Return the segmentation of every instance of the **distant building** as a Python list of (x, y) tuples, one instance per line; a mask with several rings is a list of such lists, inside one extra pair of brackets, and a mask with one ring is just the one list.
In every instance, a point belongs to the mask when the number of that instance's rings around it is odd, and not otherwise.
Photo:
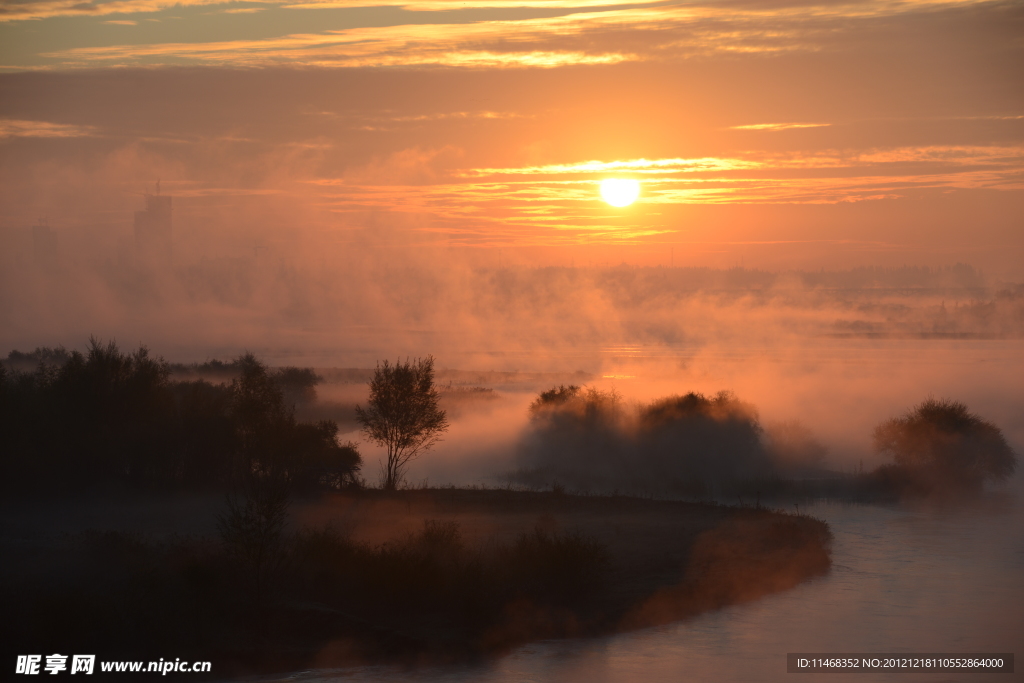
[(33, 255), (35, 264), (40, 267), (47, 268), (51, 268), (56, 265), (57, 253), (57, 239), (56, 234), (45, 221), (41, 220), (38, 225), (33, 226), (32, 231)]
[(159, 183), (156, 194), (145, 194), (146, 210), (135, 212), (134, 226), (136, 254), (140, 263), (155, 265), (170, 265), (172, 253), (172, 196), (159, 195)]

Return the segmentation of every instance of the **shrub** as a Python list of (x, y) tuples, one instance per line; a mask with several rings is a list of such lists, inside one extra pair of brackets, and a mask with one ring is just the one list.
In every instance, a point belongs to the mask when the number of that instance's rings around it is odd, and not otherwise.
[(958, 401), (928, 399), (902, 416), (890, 419), (875, 428), (873, 438), (876, 451), (893, 457), (896, 463), (917, 478), (934, 487), (979, 489), (986, 480), (1000, 481), (1008, 478), (1016, 468), (1016, 456), (997, 427), (968, 410), (966, 405)]
[(705, 493), (713, 486), (766, 476), (774, 469), (765, 445), (755, 409), (726, 391), (710, 397), (695, 392), (666, 397), (644, 405), (627, 405), (617, 393), (563, 385), (542, 393), (531, 405), (531, 422), (520, 446), (520, 470), (511, 476), (531, 486), (549, 486), (553, 480), (579, 490), (620, 490), (692, 495)]

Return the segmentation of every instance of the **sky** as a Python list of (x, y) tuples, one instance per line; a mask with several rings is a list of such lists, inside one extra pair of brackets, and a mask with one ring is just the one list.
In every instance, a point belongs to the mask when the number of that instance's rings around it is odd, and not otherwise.
[[(350, 0), (241, 2), (141, 0), (0, 0), (0, 227), (14, 240), (42, 217), (57, 231), (95, 234), (94, 245), (131, 236), (132, 214), (159, 178), (162, 193), (173, 195), (177, 252), (182, 259), (303, 248), (383, 249), (417, 254), (457, 252), (474, 263), (539, 265), (589, 263), (809, 269), (966, 263), (1011, 281), (1024, 273), (1024, 3), (969, 0), (902, 1), (742, 0), (636, 3), (605, 0)], [(620, 209), (603, 202), (597, 187), (607, 177), (641, 181), (639, 201)]]

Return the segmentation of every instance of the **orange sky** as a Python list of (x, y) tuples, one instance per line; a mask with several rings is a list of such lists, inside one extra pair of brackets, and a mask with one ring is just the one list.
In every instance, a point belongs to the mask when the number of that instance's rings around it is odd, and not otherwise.
[[(55, 228), (130, 234), (132, 212), (156, 178), (174, 199), (179, 259), (247, 253), (257, 244), (284, 254), (325, 244), (369, 248), (462, 250), (481, 263), (619, 263), (804, 268), (968, 262), (1000, 277), (1024, 277), (1024, 8), (1019, 3), (961, 1), (847, 2), (792, 0), (648, 3), (558, 0), (244, 2), (139, 0), (2, 2), (0, 9), (0, 174), (0, 227), (10, 236), (45, 215)], [(615, 209), (601, 201), (597, 185), (607, 177), (634, 177), (643, 183), (639, 201)]]

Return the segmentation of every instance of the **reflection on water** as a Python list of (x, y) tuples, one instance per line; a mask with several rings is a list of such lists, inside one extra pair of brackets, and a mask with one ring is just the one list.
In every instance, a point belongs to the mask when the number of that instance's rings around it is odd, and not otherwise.
[[(490, 665), (409, 671), (378, 667), (302, 672), (272, 680), (318, 681), (551, 682), (688, 681), (813, 681), (829, 675), (786, 674), (786, 652), (1015, 652), (1018, 658), (1024, 653), (1024, 511), (1018, 495), (971, 511), (817, 503), (806, 511), (831, 523), (834, 534), (834, 567), (830, 574), (778, 595), (726, 609), (682, 623), (602, 639), (548, 642), (526, 646)], [(984, 674), (913, 674), (913, 681), (1007, 680), (1015, 676)], [(906, 680), (907, 674), (857, 674), (857, 682)]]

